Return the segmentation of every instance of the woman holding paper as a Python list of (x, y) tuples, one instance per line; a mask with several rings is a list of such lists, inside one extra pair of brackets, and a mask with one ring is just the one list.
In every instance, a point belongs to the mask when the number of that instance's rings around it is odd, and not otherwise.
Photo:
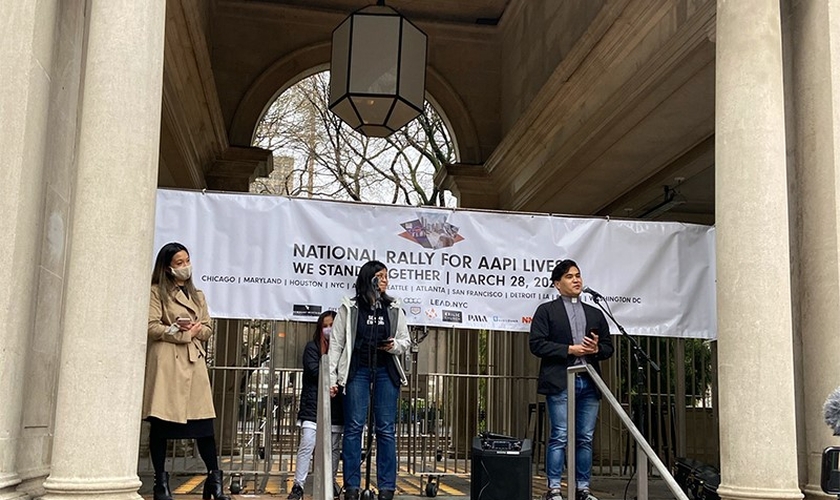
[(343, 299), (334, 323), (329, 351), (331, 395), (344, 394), (344, 436), (343, 443), (345, 500), (358, 500), (361, 486), (361, 438), (368, 416), (368, 409), (372, 399), (374, 419), (370, 424), (376, 434), (376, 460), (378, 500), (392, 500), (396, 487), (396, 454), (395, 427), (400, 384), (406, 385), (407, 381), (398, 356), (407, 351), (411, 343), (404, 313), (398, 301), (386, 294), (388, 282), (388, 270), (380, 261), (369, 261), (361, 267), (355, 285), (356, 295)]
[(142, 418), (150, 422), (150, 454), (155, 473), (154, 500), (172, 500), (168, 474), (165, 470), (167, 439), (196, 439), (198, 449), (208, 471), (203, 491), (203, 499), (229, 500), (222, 490), (222, 474), (218, 466), (213, 424), (215, 413), (206, 362), (206, 352), (203, 344), (212, 334), (207, 303), (204, 294), (193, 285), (189, 251), (179, 243), (167, 243), (158, 253), (153, 270), (149, 311), (147, 354)]

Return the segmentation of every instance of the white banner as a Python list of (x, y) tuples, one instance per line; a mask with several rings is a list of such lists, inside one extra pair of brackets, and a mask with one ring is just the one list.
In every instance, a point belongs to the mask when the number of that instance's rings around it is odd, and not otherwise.
[(155, 250), (170, 241), (179, 241), (190, 249), (196, 286), (205, 291), (212, 316), (222, 318), (284, 319), (314, 321), (321, 311), (337, 307), (343, 295), (353, 295), (356, 275), (360, 266), (370, 259), (380, 260), (389, 268), (389, 294), (402, 300), (410, 324), (462, 328), (528, 331), (532, 313), (540, 303), (557, 297), (549, 277), (556, 262), (569, 257), (579, 264), (585, 284), (605, 295), (615, 317), (630, 334), (706, 338), (716, 337), (714, 228), (689, 224), (614, 220), (418, 207), (388, 206), (243, 194), (227, 194), (158, 190)]

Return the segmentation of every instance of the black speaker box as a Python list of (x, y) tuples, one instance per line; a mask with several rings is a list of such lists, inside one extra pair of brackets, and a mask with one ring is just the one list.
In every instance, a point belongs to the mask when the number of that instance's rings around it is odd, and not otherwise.
[(471, 500), (532, 500), (531, 456), (532, 452), (531, 441), (527, 439), (523, 440), (519, 450), (487, 449), (482, 445), (482, 437), (474, 437), (472, 447), (471, 477), (470, 496)]

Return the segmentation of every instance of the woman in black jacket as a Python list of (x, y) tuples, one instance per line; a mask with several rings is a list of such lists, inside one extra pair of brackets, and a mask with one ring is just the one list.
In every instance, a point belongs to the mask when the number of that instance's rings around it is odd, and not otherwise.
[[(330, 335), (336, 312), (328, 311), (321, 314), (318, 319), (313, 339), (305, 345), (303, 356), (303, 384), (300, 401), (297, 424), (301, 429), (301, 435), (296, 464), (294, 484), (287, 500), (301, 500), (304, 493), (303, 487), (308, 474), (312, 455), (315, 448), (320, 357), (328, 352)], [(335, 478), (339, 462), (340, 446), (343, 430), (343, 412), (342, 399), (338, 397), (331, 399), (332, 447), (332, 464), (333, 476)], [(334, 482), (334, 492), (337, 497), (339, 491)]]

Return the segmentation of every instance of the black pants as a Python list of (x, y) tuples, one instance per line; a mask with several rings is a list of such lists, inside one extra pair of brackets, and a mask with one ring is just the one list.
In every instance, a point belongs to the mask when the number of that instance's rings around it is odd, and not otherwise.
[[(156, 435), (153, 431), (150, 435), (150, 441), (149, 446), (152, 463), (155, 473), (159, 474), (165, 471), (165, 463), (167, 447), (167, 438), (164, 436)], [(196, 438), (196, 441), (199, 453), (208, 471), (217, 470), (218, 468), (217, 454), (214, 436), (206, 436), (204, 437)]]

